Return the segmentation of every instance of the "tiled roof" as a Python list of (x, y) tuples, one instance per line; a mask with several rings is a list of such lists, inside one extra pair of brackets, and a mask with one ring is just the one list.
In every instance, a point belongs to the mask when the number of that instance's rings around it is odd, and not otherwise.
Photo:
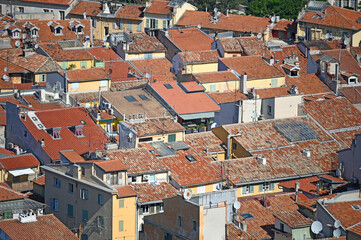
[(68, 13), (70, 14), (79, 15), (83, 15), (83, 13), (86, 13), (87, 16), (95, 16), (102, 12), (101, 7), (102, 9), (102, 5), (100, 2), (88, 1), (81, 1), (76, 5), (75, 5), (73, 9)]
[(122, 186), (124, 187), (120, 187), (116, 188), (118, 192), (118, 196), (121, 197), (125, 197), (136, 196), (137, 194), (137, 192), (130, 186)]
[[(149, 118), (161, 118), (165, 116), (170, 116), (166, 109), (151, 95), (146, 91), (142, 89), (130, 89), (128, 90), (112, 92), (103, 92), (102, 97), (108, 102), (112, 104), (113, 108), (121, 114), (125, 114), (126, 120), (129, 120), (129, 114), (133, 119), (133, 115), (143, 114), (144, 117)], [(124, 98), (128, 96), (132, 96), (137, 101), (130, 102)], [(148, 99), (144, 100), (139, 96), (143, 95)]]
[[(199, 154), (193, 149), (186, 150), (181, 150), (177, 151), (176, 156), (166, 157), (158, 159), (171, 170), (171, 176), (174, 181), (181, 186), (185, 187), (192, 185), (203, 185), (209, 183), (221, 182), (222, 178), (219, 172), (216, 171), (208, 162), (204, 157)], [(188, 155), (192, 155), (197, 161), (191, 162), (185, 157)]]
[(281, 19), (272, 29), (273, 30), (283, 31), (287, 31), (296, 32), (297, 30), (297, 25), (296, 21), (293, 21)]
[[(346, 49), (341, 49), (341, 54), (340, 58), (341, 62), (340, 70), (342, 73), (345, 72), (349, 72), (349, 73), (361, 75), (361, 68), (356, 60), (350, 52)], [(339, 49), (334, 49), (330, 50), (324, 50), (323, 49), (322, 54), (326, 54), (333, 57), (333, 58), (338, 59), (339, 57)], [(360, 16), (361, 18), (361, 14), (360, 12)]]
[(63, 61), (92, 60), (94, 59), (93, 55), (89, 53), (86, 49), (67, 50), (63, 50), (60, 45), (54, 42), (49, 42), (45, 43), (42, 43), (38, 45), (55, 61)]
[(124, 164), (120, 161), (116, 159), (115, 160), (97, 161), (94, 164), (98, 166), (98, 167), (102, 169), (106, 172), (111, 172), (128, 169), (128, 166)]
[(211, 131), (209, 131), (202, 133), (186, 134), (186, 142), (198, 152), (202, 154), (204, 154), (208, 155), (208, 153), (212, 153), (225, 152), (226, 148), (223, 142)]
[(167, 14), (172, 14), (172, 7), (168, 6), (169, 2), (170, 1), (162, 0), (151, 0), (150, 3), (151, 5), (147, 7), (144, 11), (145, 13), (160, 14), (169, 15)]
[(60, 109), (65, 107), (65, 105), (61, 102), (51, 102), (45, 103), (47, 102), (42, 103), (39, 98), (34, 95), (27, 95), (22, 97), (28, 102), (28, 106), (35, 110), (45, 110)]
[(167, 118), (158, 118), (156, 119), (147, 119), (143, 122), (139, 123), (132, 123), (134, 124), (129, 123), (127, 124), (131, 127), (137, 132), (137, 136), (140, 137), (153, 135), (157, 135), (169, 133), (173, 133), (180, 132), (185, 130), (183, 126), (177, 122), (174, 122), (173, 119)]
[(0, 229), (9, 237), (14, 240), (31, 240), (36, 239), (59, 240), (65, 240), (63, 239), (72, 240), (77, 240), (78, 238), (57, 218), (51, 214), (46, 215), (39, 215), (35, 218), (38, 220), (35, 222), (31, 222), (21, 223), (18, 219), (14, 219), (4, 220), (0, 222)]
[(131, 184), (131, 185), (137, 193), (138, 197), (138, 201), (143, 204), (149, 202), (159, 201), (163, 200), (167, 198), (173, 197), (180, 193), (179, 192), (179, 191), (173, 187), (170, 183), (166, 182), (158, 182), (160, 183), (153, 184), (153, 185), (149, 183), (141, 183)]
[(10, 156), (15, 155), (15, 153), (4, 148), (0, 148), (0, 154), (9, 155)]
[(154, 52), (166, 52), (166, 49), (160, 41), (155, 37), (150, 36), (147, 34), (143, 32), (139, 33), (130, 33), (129, 35), (133, 42), (129, 44), (129, 50), (125, 51), (128, 53), (135, 53)]
[(136, 60), (130, 61), (144, 76), (146, 73), (150, 73), (153, 78), (157, 76), (168, 75), (173, 75), (170, 73), (170, 69), (172, 66), (172, 64), (168, 59), (164, 58), (158, 58), (154, 59)]
[(73, 150), (62, 150), (64, 151), (60, 151), (60, 154), (64, 156), (69, 162), (76, 163), (81, 162), (85, 162), (85, 159), (78, 154), (78, 153)]
[(247, 79), (251, 80), (258, 79), (271, 78), (284, 76), (284, 74), (274, 66), (270, 66), (263, 60), (261, 56), (243, 56), (241, 57), (223, 58), (219, 60), (224, 63), (227, 67), (232, 69), (236, 71), (240, 75), (247, 73)]
[(181, 18), (176, 24), (178, 26), (196, 26), (201, 25), (203, 29), (209, 29), (221, 31), (249, 32), (258, 33), (263, 33), (267, 28), (270, 23), (270, 18), (265, 18), (252, 16), (229, 14), (228, 17), (222, 14), (221, 16), (215, 24), (210, 21), (213, 16), (212, 12), (191, 11), (187, 10)]
[(330, 5), (325, 8), (325, 13), (306, 11), (303, 17), (298, 21), (303, 22), (312, 23), (317, 24), (323, 26), (329, 26), (346, 29), (354, 30), (358, 30), (361, 28), (361, 24), (357, 22), (358, 18), (361, 17), (361, 12), (351, 10)]
[(279, 185), (280, 186), (284, 188), (293, 189), (295, 189), (295, 184), (298, 183), (300, 184), (299, 189), (304, 192), (315, 194), (317, 194), (317, 184), (320, 180), (318, 177), (314, 176), (313, 177), (309, 177), (298, 179), (281, 182)]
[(69, 82), (75, 82), (88, 81), (103, 80), (107, 80), (111, 79), (110, 75), (102, 68), (98, 67), (97, 68), (81, 69), (69, 70), (66, 72), (66, 76)]
[(31, 2), (45, 4), (50, 4), (63, 5), (67, 5), (67, 6), (71, 4), (74, 0), (20, 0), (26, 2)]
[(220, 110), (219, 106), (213, 102), (211, 98), (203, 92), (199, 92), (187, 93), (182, 90), (177, 84), (176, 82), (167, 82), (173, 88), (169, 89), (161, 82), (157, 82), (155, 83), (151, 83), (150, 85), (167, 103), (170, 106), (179, 114), (185, 114), (207, 112), (211, 112)]
[(317, 200), (322, 199), (326, 199), (324, 198), (330, 199), (338, 195), (335, 193), (333, 194), (324, 195), (322, 196), (309, 199), (304, 199), (297, 202), (297, 203), (301, 208), (305, 208), (310, 210), (314, 212), (316, 211), (316, 206)]
[(26, 197), (26, 195), (21, 193), (21, 192), (16, 191), (8, 187), (6, 187), (2, 185), (0, 185), (0, 201), (5, 201), (17, 199), (22, 199)]
[(357, 225), (348, 229), (348, 232), (351, 232), (358, 235), (359, 236), (361, 236), (361, 224), (357, 224)]
[(194, 81), (189, 81), (191, 82), (183, 82), (179, 84), (185, 91), (189, 93), (192, 92), (204, 92), (205, 90), (203, 86)]
[(224, 103), (236, 102), (240, 100), (245, 100), (249, 98), (244, 94), (239, 91), (233, 91), (233, 92), (215, 93), (209, 93), (209, 95), (215, 102), (219, 104)]
[(331, 130), (345, 128), (350, 127), (361, 126), (361, 112), (359, 111), (346, 99), (342, 97), (337, 98), (333, 99), (305, 102), (302, 108), (319, 123), (327, 130)]
[(192, 74), (196, 80), (198, 82), (202, 84), (203, 83), (223, 82), (230, 81), (239, 81), (238, 77), (230, 71), (220, 71), (218, 72), (199, 73), (194, 73)]
[(23, 155), (12, 156), (10, 157), (0, 159), (0, 161), (2, 165), (1, 167), (5, 168), (5, 170), (21, 169), (26, 168), (36, 167), (40, 165), (40, 162), (31, 154), (25, 154)]
[(240, 37), (224, 38), (220, 38), (219, 40), (225, 52), (232, 53), (232, 52), (237, 53), (242, 53), (245, 55), (252, 56), (257, 55), (261, 55), (264, 53), (269, 53), (262, 41), (257, 39), (257, 37), (253, 36), (249, 36), (251, 37)]
[(182, 51), (196, 51), (211, 50), (211, 45), (213, 41), (213, 39), (203, 32), (201, 31), (197, 28), (184, 28), (182, 29), (172, 29), (168, 30), (168, 34), (169, 34), (168, 38)]
[(114, 52), (112, 48), (98, 47), (94, 47), (96, 48), (91, 48), (87, 49), (89, 53), (93, 55), (95, 58), (96, 59), (100, 61), (123, 61), (121, 57)]
[(180, 52), (179, 55), (184, 64), (191, 63), (201, 63), (214, 62), (218, 62), (219, 55), (218, 54), (217, 50), (208, 50), (204, 51), (188, 51)]
[[(73, 93), (69, 96), (73, 99), (78, 103), (80, 103), (95, 102), (99, 100), (99, 92), (83, 92), (81, 93)], [(106, 92), (108, 91), (104, 91), (102, 93)]]
[(232, 224), (227, 224), (227, 234), (228, 240), (253, 240), (252, 236), (248, 233), (244, 231), (240, 231), (235, 225), (236, 224), (230, 223)]
[(112, 159), (118, 159), (124, 164), (128, 166), (127, 175), (135, 175), (151, 173), (162, 172), (166, 172), (170, 169), (166, 166), (145, 148), (136, 148), (134, 149), (127, 149), (111, 150), (106, 152), (107, 156)]
[(32, 181), (32, 182), (37, 184), (40, 185), (44, 186), (45, 184), (45, 175), (42, 175), (37, 178), (33, 180)]
[[(135, 85), (137, 78), (135, 77), (127, 75), (129, 71), (134, 72), (136, 72), (129, 62), (123, 61), (118, 61), (114, 62), (105, 62), (105, 69), (111, 76), (112, 80), (112, 84), (117, 84), (120, 82), (125, 82), (119, 84), (126, 84), (125, 81), (128, 81), (130, 84), (134, 83)], [(124, 87), (123, 89), (129, 88), (133, 88), (131, 87)]]
[(359, 210), (354, 210), (351, 205), (360, 205), (361, 207), (361, 202), (360, 200), (358, 201), (352, 201), (332, 202), (327, 202), (327, 206), (324, 206), (333, 217), (341, 222), (341, 224), (345, 229), (358, 223), (361, 222), (361, 211)]
[[(47, 129), (61, 127), (60, 139), (55, 139), (46, 131), (38, 129), (30, 119), (25, 120), (21, 119), (22, 122), (34, 138), (38, 141), (44, 138), (45, 145), (43, 148), (45, 152), (49, 155), (52, 160), (60, 159), (59, 151), (72, 149), (79, 154), (83, 154), (92, 151), (104, 149), (105, 143), (108, 143), (108, 138), (100, 127), (95, 124), (85, 108), (79, 107), (73, 107), (71, 108), (66, 108), (54, 110), (36, 111), (35, 114)], [(83, 128), (83, 133), (84, 137), (78, 137), (67, 127), (77, 126), (82, 124)]]
[(125, 5), (121, 7), (116, 16), (116, 18), (124, 19), (137, 20), (142, 20), (144, 15), (143, 12), (145, 8), (144, 6), (140, 5)]
[(276, 213), (275, 212), (274, 216), (286, 224), (293, 229), (296, 228), (306, 227), (311, 226), (311, 225), (313, 222), (311, 219), (307, 218), (301, 214), (301, 213), (295, 210), (291, 210), (293, 211), (288, 211)]

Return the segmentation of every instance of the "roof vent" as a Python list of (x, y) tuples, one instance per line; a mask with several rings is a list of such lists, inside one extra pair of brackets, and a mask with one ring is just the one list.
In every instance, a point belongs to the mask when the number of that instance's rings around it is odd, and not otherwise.
[(303, 155), (307, 157), (307, 158), (311, 157), (311, 151), (307, 148), (306, 148), (302, 150)]
[(188, 161), (192, 163), (198, 161), (193, 157), (194, 156), (190, 154), (185, 156)]
[(258, 155), (256, 159), (263, 165), (266, 165), (267, 164), (266, 157), (262, 155)]

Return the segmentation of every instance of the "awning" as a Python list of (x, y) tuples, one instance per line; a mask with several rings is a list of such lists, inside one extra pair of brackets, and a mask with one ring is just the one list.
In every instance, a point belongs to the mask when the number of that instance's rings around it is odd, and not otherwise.
[(15, 170), (10, 170), (9, 173), (15, 177), (23, 175), (30, 175), (35, 174), (35, 171), (29, 168), (25, 168), (27, 169)]

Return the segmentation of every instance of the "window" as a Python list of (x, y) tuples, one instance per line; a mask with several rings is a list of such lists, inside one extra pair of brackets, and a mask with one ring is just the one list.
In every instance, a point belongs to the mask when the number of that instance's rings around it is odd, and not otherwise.
[(270, 189), (271, 191), (275, 190), (275, 184), (274, 183), (270, 183)]
[(61, 131), (61, 127), (56, 128), (48, 129), (46, 131), (51, 135), (53, 139), (60, 139), (61, 137), (60, 133)]
[(234, 143), (231, 145), (233, 146), (233, 150), (236, 150), (237, 149), (237, 145), (238, 144)]
[(69, 204), (68, 205), (68, 214), (67, 212), (68, 217), (73, 217), (73, 212), (74, 208), (73, 205)]
[(149, 100), (148, 97), (142, 94), (138, 96), (143, 100)]
[(156, 19), (148, 19), (147, 18), (146, 23), (147, 28), (156, 29), (158, 29), (158, 20)]
[(20, 13), (24, 13), (24, 7), (18, 7), (18, 12)]
[(95, 18), (93, 19), (92, 20), (92, 27), (96, 28), (97, 26), (97, 19)]
[(137, 141), (142, 142), (146, 142), (153, 141), (153, 138), (152, 137), (148, 137), (146, 138), (139, 138), (139, 140)]
[(124, 199), (120, 199), (119, 202), (119, 208), (124, 208)]
[(173, 89), (172, 85), (170, 84), (164, 84), (164, 86), (168, 89)]
[(38, 30), (36, 29), (32, 29), (31, 32), (31, 36), (33, 37), (37, 37), (38, 35)]
[(280, 230), (283, 231), (284, 231), (284, 224), (282, 223), (280, 223)]
[(111, 185), (121, 185), (122, 183), (122, 173), (120, 172), (110, 172), (112, 173), (108, 173), (106, 176), (107, 179), (106, 182)]
[(149, 205), (144, 205), (142, 206), (141, 207), (141, 211), (144, 215), (144, 213), (149, 213)]
[(267, 113), (268, 115), (272, 115), (272, 106), (268, 105), (267, 108)]
[(46, 74), (40, 74), (39, 77), (39, 82), (46, 82)]
[(210, 86), (210, 90), (208, 91), (212, 92), (216, 92), (217, 85), (215, 84), (211, 84)]
[(122, 232), (124, 230), (123, 225), (124, 225), (124, 221), (122, 220), (120, 221), (119, 222), (119, 232)]
[(44, 14), (45, 13), (48, 13), (49, 11), (49, 9), (43, 9)]
[(138, 23), (137, 24), (137, 32), (141, 32), (141, 22), (140, 22)]
[(164, 232), (164, 240), (172, 240), (172, 235), (169, 233)]
[(126, 96), (124, 97), (127, 101), (132, 102), (138, 101), (132, 96)]
[(97, 224), (98, 228), (104, 229), (104, 217), (102, 216), (98, 216), (97, 219)]
[(55, 28), (54, 29), (54, 34), (57, 35), (62, 35), (62, 28), (61, 27), (57, 27)]
[(152, 59), (152, 53), (144, 53), (145, 60), (146, 59)]
[(108, 83), (107, 85), (108, 81), (106, 80), (101, 80), (100, 83), (100, 87), (107, 87)]
[(361, 210), (361, 206), (359, 205), (351, 205), (351, 207), (355, 210)]
[(194, 219), (192, 222), (192, 227), (193, 231), (197, 231), (197, 223)]
[(259, 192), (269, 191), (270, 189), (270, 184), (268, 183), (264, 183), (266, 184), (261, 183), (260, 185), (259, 183)]
[(198, 186), (197, 189), (197, 194), (204, 193), (205, 193), (205, 186)]
[(79, 83), (71, 83), (71, 88), (74, 89), (78, 89), (79, 87)]
[(63, 69), (67, 69), (68, 65), (68, 63), (66, 62), (62, 62), (61, 65), (62, 70)]
[(176, 134), (172, 134), (168, 135), (168, 142), (175, 142), (176, 140)]
[(177, 225), (178, 227), (182, 227), (182, 216), (178, 215), (177, 218)]
[(68, 185), (68, 192), (73, 193), (74, 191), (73, 185), (74, 184), (70, 183)]
[(85, 61), (81, 61), (80, 66), (82, 68), (87, 68), (87, 62)]
[(14, 31), (12, 34), (13, 38), (20, 38), (20, 32), (18, 31)]
[(241, 191), (242, 189), (242, 195), (245, 194), (249, 194), (254, 193), (254, 185), (245, 185), (247, 186), (242, 186)]
[(132, 23), (133, 22), (129, 21), (127, 23), (127, 29), (128, 31), (132, 31)]
[(65, 12), (63, 11), (59, 11), (59, 18), (60, 20), (64, 20), (65, 18)]
[(60, 188), (61, 186), (61, 180), (55, 177), (54, 178), (54, 185), (56, 188)]
[(169, 20), (163, 20), (163, 28), (165, 29), (169, 28)]
[(75, 28), (75, 32), (78, 34), (84, 34), (83, 29), (83, 27), (81, 26), (79, 26)]
[(104, 203), (104, 196), (102, 194), (98, 194), (98, 204), (103, 205)]
[(57, 212), (58, 210), (59, 212), (59, 200), (54, 198), (50, 198), (49, 205), (50, 205), (50, 209), (51, 209)]
[(82, 221), (85, 223), (89, 222), (88, 221), (88, 211), (86, 210), (82, 210)]
[(278, 87), (278, 79), (271, 79), (271, 87)]
[(81, 167), (81, 174), (84, 175), (85, 175), (85, 168), (83, 167)]
[(88, 190), (86, 189), (81, 189), (80, 194), (80, 198), (82, 199), (86, 199), (84, 200), (88, 199)]

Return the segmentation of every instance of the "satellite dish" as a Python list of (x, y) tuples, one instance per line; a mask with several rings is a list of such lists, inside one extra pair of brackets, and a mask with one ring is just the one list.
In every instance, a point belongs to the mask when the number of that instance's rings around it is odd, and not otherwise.
[(150, 79), (151, 75), (152, 74), (146, 73), (145, 76), (146, 79)]
[(200, 24), (196, 27), (199, 29), (201, 29), (202, 25)]
[(40, 46), (38, 44), (35, 44), (34, 48), (36, 49)]
[(334, 227), (336, 228), (340, 228), (341, 226), (341, 222), (338, 220), (337, 219), (334, 223)]
[(221, 12), (217, 12), (216, 17), (219, 18), (221, 17), (222, 13)]
[(240, 209), (241, 205), (241, 204), (239, 201), (235, 201), (233, 205), (233, 206), (236, 210)]
[(5, 73), (3, 76), (3, 79), (6, 81), (10, 80), (9, 79), (9, 75), (8, 77)]
[(343, 42), (345, 46), (348, 46), (349, 45), (349, 41), (348, 38), (345, 38)]
[(6, 68), (5, 66), (4, 71), (7, 72), (8, 70), (7, 66)]
[(331, 35), (330, 37), (330, 33), (326, 33), (325, 37), (327, 41), (329, 38), (330, 40)]
[(321, 222), (317, 221), (313, 222), (311, 226), (311, 230), (314, 234), (318, 234), (322, 231), (323, 227)]
[(337, 238), (341, 236), (341, 231), (338, 227), (338, 229), (335, 229), (333, 232), (333, 237)]
[(211, 129), (214, 128), (218, 126), (216, 122), (214, 122), (213, 124), (212, 122)]
[(21, 43), (21, 42), (17, 40), (15, 43), (16, 48), (17, 47), (20, 47)]
[(191, 199), (192, 195), (192, 194), (191, 190), (187, 189), (186, 189), (183, 194), (184, 199), (189, 200)]
[(262, 37), (262, 33), (258, 33), (257, 35), (257, 39), (259, 39), (259, 41)]
[(271, 22), (274, 23), (276, 19), (275, 20), (275, 16), (272, 16), (271, 18)]
[(129, 138), (133, 138), (134, 135), (131, 131), (128, 135)]

